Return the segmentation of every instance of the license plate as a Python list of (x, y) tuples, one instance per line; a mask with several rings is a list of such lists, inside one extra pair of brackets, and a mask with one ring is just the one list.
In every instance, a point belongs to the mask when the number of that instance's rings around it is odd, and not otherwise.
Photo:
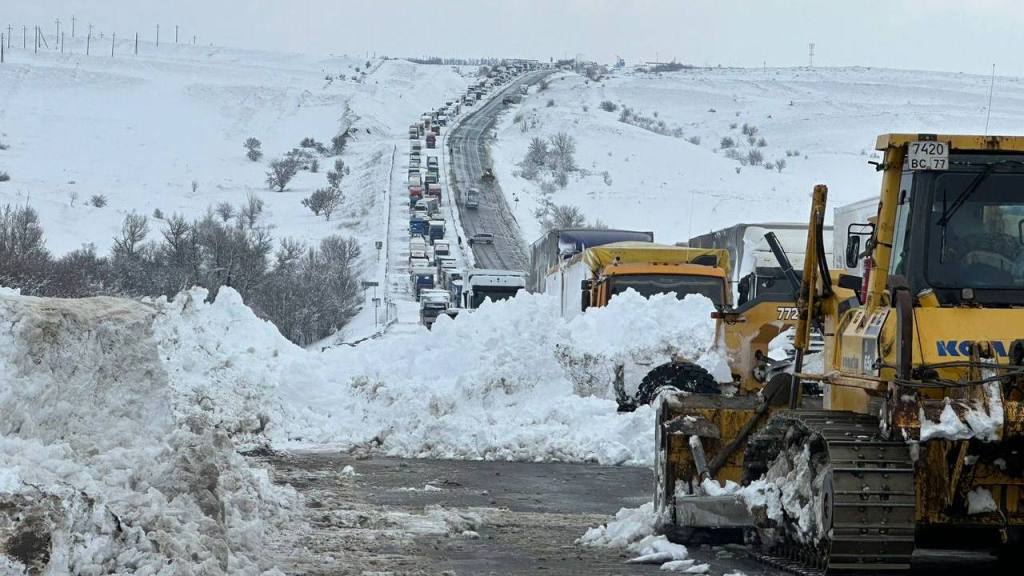
[(949, 166), (948, 157), (949, 151), (949, 147), (948, 143), (935, 141), (917, 141), (908, 143), (908, 157), (907, 159), (910, 169), (914, 171), (931, 170), (948, 170)]

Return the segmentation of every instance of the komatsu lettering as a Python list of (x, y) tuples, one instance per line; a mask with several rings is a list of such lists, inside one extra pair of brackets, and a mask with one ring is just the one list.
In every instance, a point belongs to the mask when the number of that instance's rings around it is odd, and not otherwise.
[[(936, 341), (937, 353), (939, 357), (947, 357), (970, 356), (974, 341), (966, 340), (961, 341), (955, 340), (940, 340)], [(998, 357), (1007, 357), (1007, 345), (1001, 341), (991, 341), (993, 349)]]

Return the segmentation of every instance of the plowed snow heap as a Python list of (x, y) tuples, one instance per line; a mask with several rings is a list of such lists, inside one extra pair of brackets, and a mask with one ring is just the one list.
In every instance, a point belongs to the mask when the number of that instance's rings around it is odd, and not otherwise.
[(224, 430), (213, 425), (199, 406), (190, 412), (172, 409), (178, 403), (153, 339), (153, 323), (159, 307), (120, 299), (55, 300), (24, 297), (5, 290), (0, 295), (0, 427), (0, 573), (36, 572), (82, 574), (260, 574), (259, 552), (269, 531), (286, 520), (294, 494), (271, 486), (265, 472), (248, 468)]

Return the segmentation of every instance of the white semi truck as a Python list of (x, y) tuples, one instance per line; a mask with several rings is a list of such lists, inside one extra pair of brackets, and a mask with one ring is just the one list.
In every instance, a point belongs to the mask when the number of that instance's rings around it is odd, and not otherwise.
[(858, 264), (854, 267), (847, 266), (846, 260), (849, 234), (859, 235), (859, 245), (852, 248), (858, 255), (863, 252), (870, 228), (869, 224), (877, 216), (879, 203), (878, 198), (869, 198), (842, 206), (837, 206), (834, 210), (834, 227), (835, 231), (833, 243), (833, 257), (831, 263), (834, 269), (844, 270), (849, 274), (855, 276), (863, 276), (863, 258), (856, 258)]
[(495, 301), (512, 298), (520, 290), (526, 289), (526, 273), (522, 271), (512, 270), (484, 269), (470, 269), (466, 275), (462, 295), (465, 308), (475, 309), (488, 299)]

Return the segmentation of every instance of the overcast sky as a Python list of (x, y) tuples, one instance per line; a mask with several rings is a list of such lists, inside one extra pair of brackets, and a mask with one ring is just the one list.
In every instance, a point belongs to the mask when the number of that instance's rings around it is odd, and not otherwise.
[(180, 25), (182, 39), (197, 34), (201, 43), (322, 54), (378, 53), (393, 56), (518, 56), (542, 59), (581, 56), (610, 63), (618, 54), (630, 63), (657, 59), (726, 66), (791, 66), (808, 64), (808, 43), (816, 43), (814, 64), (824, 66), (857, 65), (989, 73), (994, 62), (1000, 75), (1024, 76), (1024, 0), (405, 0), (1, 0), (0, 25), (40, 24), (52, 33), (58, 16), (69, 31), (73, 14), (79, 27), (90, 22), (108, 33), (154, 35), (155, 24), (162, 24), (164, 39), (173, 39), (174, 24)]

